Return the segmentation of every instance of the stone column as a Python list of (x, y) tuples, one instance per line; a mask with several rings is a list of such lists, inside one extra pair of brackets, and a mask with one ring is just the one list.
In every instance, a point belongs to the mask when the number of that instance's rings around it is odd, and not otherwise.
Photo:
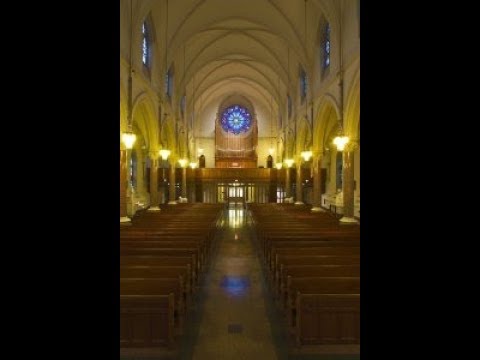
[(298, 157), (297, 161), (297, 165), (296, 184), (296, 198), (295, 205), (302, 205), (304, 204), (303, 199), (302, 176), (302, 159)]
[(326, 212), (321, 206), (321, 167), (323, 154), (319, 153), (318, 155), (312, 159), (313, 175), (313, 206), (311, 210), (313, 212)]
[(344, 207), (343, 216), (340, 220), (341, 223), (357, 223), (357, 221), (354, 217), (354, 151), (357, 145), (355, 141), (351, 141), (351, 142), (347, 144), (343, 153), (343, 182), (342, 186)]
[(287, 166), (285, 169), (285, 192), (286, 192), (285, 196), (286, 198), (290, 198), (291, 196), (291, 182), (290, 175), (291, 171), (289, 167)]
[(143, 150), (141, 149), (137, 149), (136, 154), (137, 152), (137, 161), (136, 178), (136, 182), (137, 194), (143, 201), (145, 198), (145, 185), (144, 181), (145, 165), (145, 155)]
[(150, 151), (149, 156), (151, 161), (150, 174), (150, 204), (149, 211), (160, 211), (159, 205), (158, 186), (158, 166), (159, 162), (158, 157), (158, 151)]
[(183, 167), (182, 170), (182, 181), (181, 194), (182, 198), (187, 198), (187, 171), (186, 167)]
[(175, 197), (176, 196), (176, 192), (175, 185), (176, 185), (175, 180), (175, 161), (173, 156), (170, 157), (169, 180), (170, 184), (169, 189), (169, 200), (168, 205), (173, 205), (177, 204)]
[(127, 217), (127, 199), (126, 195), (127, 189), (127, 177), (126, 154), (126, 150), (121, 148), (120, 153), (120, 224), (129, 224), (131, 221), (129, 217)]
[(132, 151), (131, 149), (127, 149), (126, 152), (126, 177), (127, 181), (126, 200), (127, 212), (127, 216), (131, 217), (135, 214), (135, 210), (136, 211), (134, 202), (135, 194), (134, 187), (133, 189), (130, 171)]

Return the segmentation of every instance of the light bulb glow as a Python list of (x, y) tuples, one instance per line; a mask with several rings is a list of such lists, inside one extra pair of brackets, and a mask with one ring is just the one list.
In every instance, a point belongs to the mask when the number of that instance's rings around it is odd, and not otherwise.
[(302, 158), (306, 161), (309, 161), (312, 156), (312, 151), (302, 151), (301, 154)]
[(159, 151), (160, 157), (161, 155), (162, 160), (167, 160), (171, 152), (170, 151), (170, 150), (163, 149)]
[(186, 159), (179, 159), (178, 161), (181, 167), (183, 168), (187, 166), (188, 160)]
[(269, 148), (269, 155), (273, 155), (274, 153), (274, 149), (273, 148)]
[(276, 167), (278, 170), (282, 169), (282, 163), (280, 162), (278, 163), (276, 163)]
[(122, 141), (127, 149), (132, 149), (134, 144), (136, 140), (136, 136), (134, 133), (130, 132), (127, 132), (122, 134)]
[(291, 168), (294, 162), (294, 160), (292, 159), (286, 159), (285, 162), (286, 163), (288, 168)]
[(189, 164), (192, 169), (193, 169), (197, 168), (198, 164), (197, 162), (190, 162), (190, 164)]
[(333, 141), (333, 142), (336, 146), (338, 151), (342, 151), (344, 150), (346, 145), (349, 141), (349, 137), (345, 136), (337, 136)]

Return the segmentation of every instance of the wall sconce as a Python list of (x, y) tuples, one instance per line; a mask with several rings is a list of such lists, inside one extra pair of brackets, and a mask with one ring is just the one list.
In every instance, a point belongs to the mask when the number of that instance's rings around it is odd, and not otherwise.
[(185, 168), (187, 166), (188, 162), (188, 160), (186, 159), (181, 159), (177, 161), (179, 162), (179, 163), (182, 168)]
[(125, 145), (126, 149), (132, 149), (134, 144), (136, 140), (136, 136), (133, 132), (129, 131), (128, 131), (122, 134), (122, 141)]
[(277, 165), (276, 166), (277, 170), (278, 170), (282, 169), (282, 163), (280, 162), (275, 164)]
[(302, 158), (307, 162), (309, 161), (312, 156), (312, 151), (302, 151), (301, 154)]
[(286, 163), (288, 168), (291, 168), (294, 162), (294, 160), (292, 159), (286, 159), (285, 162)]
[(349, 141), (349, 137), (345, 136), (338, 136), (334, 138), (333, 143), (337, 147), (337, 151), (343, 151), (345, 147), (345, 146)]
[(198, 163), (196, 162), (190, 162), (190, 164), (189, 164), (192, 169), (194, 169), (198, 167)]
[(163, 149), (159, 151), (160, 157), (161, 155), (162, 160), (167, 160), (171, 152), (170, 150)]

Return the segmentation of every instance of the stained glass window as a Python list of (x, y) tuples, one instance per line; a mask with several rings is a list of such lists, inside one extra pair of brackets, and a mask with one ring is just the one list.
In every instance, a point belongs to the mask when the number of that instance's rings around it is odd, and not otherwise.
[(173, 92), (173, 71), (171, 66), (165, 76), (165, 91), (169, 98), (170, 97), (171, 99)]
[(222, 128), (226, 131), (237, 135), (239, 133), (248, 131), (250, 129), (252, 120), (251, 115), (246, 108), (239, 105), (233, 105), (228, 108), (224, 111), (220, 120)]
[(307, 76), (305, 71), (303, 70), (301, 70), (300, 75), (300, 92), (302, 101), (306, 98), (307, 92)]
[(325, 70), (330, 64), (331, 45), (330, 38), (330, 25), (328, 22), (325, 27), (324, 39), (323, 48), (322, 46), (323, 54), (323, 66)]
[(149, 33), (147, 25), (145, 21), (142, 26), (142, 61), (145, 66), (149, 67), (150, 48)]

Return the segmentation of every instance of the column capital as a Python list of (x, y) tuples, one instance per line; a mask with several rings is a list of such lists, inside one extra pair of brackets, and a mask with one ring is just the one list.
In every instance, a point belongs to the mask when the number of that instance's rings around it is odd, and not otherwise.
[(149, 149), (147, 152), (147, 156), (152, 160), (156, 160), (158, 159), (160, 155), (159, 156), (159, 151), (154, 149)]
[(355, 151), (359, 148), (360, 144), (359, 143), (359, 139), (357, 139), (353, 138), (352, 140), (351, 138), (347, 144), (346, 143), (345, 150), (351, 152)]

